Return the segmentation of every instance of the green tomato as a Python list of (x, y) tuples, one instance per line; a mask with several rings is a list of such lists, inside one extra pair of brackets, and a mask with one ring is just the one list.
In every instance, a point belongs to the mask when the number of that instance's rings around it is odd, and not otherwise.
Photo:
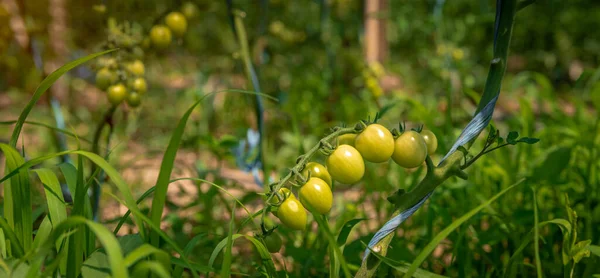
[(333, 199), (332, 192), (328, 184), (324, 180), (315, 177), (311, 177), (299, 190), (299, 195), (301, 203), (306, 207), (311, 208), (320, 214), (327, 214), (331, 209), (333, 203)]
[(187, 28), (187, 22), (186, 18), (182, 13), (176, 12), (171, 12), (166, 16), (165, 21), (166, 24), (168, 28), (172, 31), (174, 35), (178, 37), (182, 37), (186, 32)]
[(146, 93), (147, 91), (147, 84), (145, 79), (140, 77), (138, 77), (133, 80), (131, 84), (131, 89), (136, 92), (142, 95)]
[(372, 162), (379, 163), (388, 161), (394, 152), (394, 140), (393, 136), (389, 130), (380, 124), (371, 124), (364, 129), (360, 134), (358, 134), (355, 140), (355, 146), (365, 160)]
[(267, 235), (264, 239), (267, 250), (271, 253), (275, 253), (279, 252), (282, 246), (282, 240), (280, 236), (276, 233), (272, 232), (268, 237)]
[(425, 161), (427, 154), (427, 146), (424, 139), (420, 134), (416, 132), (411, 130), (403, 133), (395, 140), (394, 151), (392, 155), (393, 161), (399, 165), (405, 168), (414, 168), (420, 166)]
[(196, 5), (194, 3), (190, 2), (186, 2), (182, 5), (181, 10), (183, 14), (187, 19), (191, 19), (196, 17), (198, 13), (198, 9)]
[(165, 26), (163, 25), (157, 25), (153, 26), (150, 32), (150, 37), (151, 41), (154, 46), (155, 47), (160, 50), (167, 48), (171, 43), (172, 37), (171, 30)]
[(437, 138), (436, 136), (432, 131), (428, 130), (422, 130), (420, 134), (426, 142), (428, 154), (433, 154), (437, 150), (438, 144)]
[(364, 176), (365, 166), (363, 159), (359, 152), (354, 147), (347, 145), (339, 145), (327, 159), (326, 162), (327, 168), (333, 179), (344, 184), (353, 184), (359, 181)]
[(305, 230), (307, 221), (307, 215), (306, 211), (301, 202), (297, 200), (293, 194), (290, 194), (283, 202), (278, 209), (277, 216), (284, 225), (292, 229), (297, 230)]
[(106, 67), (104, 67), (97, 72), (95, 81), (98, 88), (102, 90), (106, 90), (108, 87), (116, 82), (118, 78), (117, 74)]
[(134, 60), (126, 65), (126, 68), (128, 72), (135, 76), (143, 76), (145, 73), (145, 68), (144, 63), (140, 60)]
[(308, 163), (307, 163), (302, 173), (304, 177), (308, 177), (308, 173), (310, 170), (310, 176), (322, 179), (324, 181), (330, 186), (332, 185), (332, 181), (331, 176), (326, 168), (322, 164), (315, 162), (310, 162)]
[(134, 108), (139, 106), (141, 103), (141, 96), (139, 93), (135, 92), (132, 92), (128, 94), (127, 99), (126, 99), (129, 106)]
[(338, 145), (347, 145), (354, 146), (357, 135), (352, 133), (348, 134), (344, 134), (338, 137)]
[(108, 90), (107, 95), (108, 99), (111, 104), (116, 105), (120, 104), (127, 96), (127, 90), (125, 86), (120, 83), (109, 87)]

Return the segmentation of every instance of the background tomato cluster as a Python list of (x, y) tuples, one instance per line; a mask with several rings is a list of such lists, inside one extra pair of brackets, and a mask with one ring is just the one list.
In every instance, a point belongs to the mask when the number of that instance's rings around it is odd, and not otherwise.
[[(240, 166), (260, 158), (259, 180), (276, 180), (285, 175), (298, 156), (314, 146), (333, 126), (352, 125), (384, 108), (388, 110), (380, 124), (395, 128), (401, 121), (410, 126), (424, 125), (437, 135), (438, 147), (433, 162), (439, 161), (472, 117), (483, 88), (492, 51), (495, 4), (491, 1), (389, 1), (389, 7), (378, 17), (386, 23), (386, 55), (379, 63), (365, 64), (365, 0), (302, 1), (233, 1), (234, 7), (245, 14), (244, 21), (252, 60), (262, 92), (278, 100), (263, 99), (264, 121), (256, 120), (256, 97), (242, 94), (218, 94), (207, 98), (201, 109), (194, 110), (177, 157), (174, 178), (191, 176), (210, 179), (254, 211), (263, 207), (262, 190), (249, 169)], [(453, 232), (421, 267), (428, 271), (453, 277), (502, 275), (508, 261), (534, 226), (533, 186), (535, 185), (540, 222), (565, 217), (565, 193), (578, 217), (578, 237), (600, 245), (599, 113), (600, 105), (600, 34), (593, 32), (600, 22), (600, 6), (594, 1), (566, 1), (550, 0), (532, 4), (517, 15), (506, 76), (492, 124), (504, 134), (514, 130), (523, 135), (542, 139), (538, 144), (506, 148), (485, 156), (468, 169), (469, 180), (450, 179), (436, 191), (431, 200), (397, 231), (388, 258), (409, 263), (440, 230), (504, 188), (526, 176), (529, 182), (510, 192)], [(152, 186), (175, 123), (191, 104), (208, 93), (231, 88), (253, 90), (247, 77), (241, 53), (225, 1), (190, 0), (196, 8), (183, 36), (173, 36), (170, 46), (160, 51), (147, 51), (143, 58), (148, 89), (140, 106), (134, 109), (123, 105), (115, 112), (109, 162), (121, 171), (137, 197)], [(15, 1), (19, 15), (0, 3), (0, 122), (0, 140), (7, 141), (13, 128), (6, 122), (15, 120), (44, 76), (66, 62), (99, 50), (109, 37), (108, 19), (139, 24), (146, 39), (171, 11), (186, 13), (186, 4), (179, 1), (106, 1), (104, 6), (86, 1)], [(359, 266), (364, 245), (391, 216), (394, 207), (385, 198), (399, 189), (411, 190), (424, 174), (424, 168), (407, 170), (393, 163), (367, 164), (362, 181), (352, 186), (334, 188), (331, 215), (338, 232), (346, 221), (364, 218), (352, 233), (343, 252), (348, 264)], [(208, 261), (211, 251), (227, 234), (231, 220), (240, 227), (247, 214), (233, 203), (230, 195), (205, 184), (181, 181), (170, 186), (164, 229), (182, 247), (195, 236), (203, 235), (192, 252), (198, 262)], [(67, 129), (84, 139), (91, 139), (97, 124), (111, 106), (104, 92), (95, 86), (96, 70), (91, 62), (68, 73), (50, 92), (60, 103)], [(328, 275), (327, 240), (313, 223), (302, 233), (283, 226), (277, 229), (284, 246), (274, 257), (277, 267), (295, 277)], [(518, 272), (526, 276), (534, 275), (533, 258), (539, 253), (546, 276), (555, 277), (565, 274), (560, 250), (564, 236), (556, 226), (541, 227), (539, 251), (527, 244), (518, 262)], [(51, 130), (26, 125), (23, 141), (28, 158), (62, 150)], [(235, 241), (232, 270), (243, 273), (260, 273), (260, 260), (250, 243)], [(100, 221), (110, 226), (122, 217), (121, 207), (104, 195), (101, 202)], [(55, 126), (50, 98), (42, 100), (28, 119)], [(598, 257), (590, 256), (576, 266), (577, 276), (588, 277), (597, 272)], [(264, 150), (258, 156), (248, 132), (263, 126), (264, 132), (260, 141)], [(89, 147), (88, 142), (68, 139), (68, 149)], [(378, 272), (384, 276), (397, 271), (386, 264)], [(37, 215), (43, 214), (42, 197), (34, 195), (39, 205)], [(117, 192), (108, 179), (102, 190)], [(17, 19), (24, 24), (21, 29), (10, 27)], [(326, 164), (326, 156), (316, 155), (315, 161)], [(62, 6), (64, 13), (56, 13), (55, 8)], [(237, 151), (244, 144), (244, 156)], [(243, 232), (254, 233), (248, 225)]]

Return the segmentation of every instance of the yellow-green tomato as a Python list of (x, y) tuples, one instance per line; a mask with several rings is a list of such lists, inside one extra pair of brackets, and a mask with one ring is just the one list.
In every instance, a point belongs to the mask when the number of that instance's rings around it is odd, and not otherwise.
[(354, 146), (356, 136), (358, 135), (351, 133), (349, 134), (344, 134), (338, 137), (338, 145), (347, 145)]
[(437, 150), (438, 144), (437, 138), (436, 136), (432, 131), (428, 130), (422, 130), (420, 134), (426, 142), (428, 154), (433, 154)]
[(361, 180), (364, 175), (365, 169), (365, 165), (362, 157), (358, 151), (353, 147), (349, 145), (339, 145), (330, 156), (326, 160), (327, 169), (334, 180), (344, 184), (353, 184)]
[(136, 92), (143, 95), (144, 94), (147, 92), (147, 84), (145, 79), (140, 77), (138, 77), (133, 80), (131, 84), (131, 89)]
[(150, 34), (150, 38), (153, 45), (158, 49), (164, 49), (168, 47), (170, 45), (172, 38), (171, 30), (167, 27), (163, 25), (156, 25), (151, 28)]
[(399, 165), (405, 168), (414, 168), (419, 166), (425, 161), (427, 154), (427, 146), (424, 139), (420, 134), (415, 131), (410, 130), (403, 133), (395, 140), (394, 151), (392, 155), (393, 161)]
[(315, 177), (311, 177), (299, 190), (299, 195), (301, 203), (307, 208), (311, 208), (315, 211), (320, 214), (324, 214), (328, 213), (331, 209), (333, 203), (333, 199), (332, 192), (328, 184), (324, 180)]
[(394, 152), (394, 140), (393, 136), (389, 130), (380, 124), (371, 124), (364, 129), (360, 134), (358, 134), (355, 140), (355, 147), (366, 161), (379, 163), (388, 161)]
[(194, 3), (190, 2), (186, 2), (182, 5), (181, 10), (184, 16), (188, 19), (190, 19), (195, 18), (198, 13), (198, 9), (196, 5)]
[(145, 68), (144, 63), (140, 60), (135, 60), (125, 66), (128, 72), (135, 76), (143, 76), (145, 73)]
[(282, 246), (282, 240), (280, 236), (276, 233), (271, 233), (271, 234), (265, 237), (264, 239), (266, 246), (267, 250), (271, 253), (278, 253)]
[(128, 105), (131, 107), (138, 107), (141, 103), (141, 97), (139, 93), (135, 92), (130, 92), (132, 93), (129, 93), (126, 100)]
[(99, 89), (104, 90), (105, 90), (111, 85), (116, 82), (118, 78), (115, 72), (112, 71), (106, 67), (104, 67), (97, 72), (96, 77), (96, 85)]
[(175, 36), (180, 37), (184, 35), (187, 29), (187, 22), (186, 18), (182, 13), (176, 12), (171, 12), (166, 16), (165, 21), (165, 22), (167, 26), (172, 32)]
[(325, 166), (319, 163), (315, 162), (311, 162), (307, 163), (302, 173), (304, 177), (308, 177), (308, 173), (310, 170), (310, 176), (313, 177), (319, 178), (324, 181), (330, 186), (331, 186), (332, 182), (331, 176)]
[(123, 84), (119, 83), (108, 88), (107, 95), (108, 99), (111, 104), (116, 105), (120, 104), (127, 96), (127, 92), (126, 88)]
[(277, 216), (284, 225), (292, 229), (297, 230), (304, 230), (306, 226), (307, 220), (307, 215), (306, 211), (301, 202), (297, 200), (293, 194), (290, 194), (280, 206), (277, 213)]

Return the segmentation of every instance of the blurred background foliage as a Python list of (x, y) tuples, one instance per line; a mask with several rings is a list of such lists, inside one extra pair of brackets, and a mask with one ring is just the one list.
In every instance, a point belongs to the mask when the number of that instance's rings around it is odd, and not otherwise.
[[(381, 108), (389, 109), (381, 122), (390, 128), (405, 120), (411, 128), (423, 124), (436, 133), (441, 146), (433, 161), (439, 161), (474, 113), (486, 78), (492, 50), (495, 2), (487, 0), (388, 1), (388, 7), (375, 14), (364, 14), (369, 1), (353, 0), (305, 1), (259, 0), (255, 1), (233, 1), (234, 8), (243, 12), (252, 58), (263, 93), (276, 97), (278, 102), (265, 100), (264, 162), (274, 179), (291, 167), (297, 156), (317, 142), (331, 127), (373, 117)], [(510, 131), (542, 139), (537, 145), (519, 145), (489, 154), (468, 169), (469, 180), (450, 180), (437, 190), (430, 202), (398, 230), (389, 258), (411, 262), (423, 247), (442, 229), (472, 208), (523, 177), (530, 178), (452, 234), (422, 266), (426, 270), (450, 276), (503, 275), (507, 262), (534, 226), (532, 186), (536, 190), (541, 221), (567, 217), (565, 192), (578, 216), (579, 237), (600, 244), (600, 197), (598, 115), (600, 104), (600, 34), (595, 31), (600, 23), (600, 3), (589, 0), (544, 0), (527, 7), (517, 14), (505, 80), (493, 122), (504, 136)], [(127, 177), (138, 196), (152, 184), (143, 176), (154, 164), (131, 166), (141, 159), (160, 159), (174, 126), (184, 110), (206, 93), (229, 88), (252, 89), (244, 72), (244, 66), (225, 1), (194, 0), (197, 16), (189, 22), (189, 32), (166, 52), (148, 52), (144, 58), (150, 89), (140, 109), (124, 109), (117, 114), (110, 162), (125, 170), (132, 170)], [(257, 128), (253, 95), (217, 94), (196, 111), (187, 129), (181, 152), (194, 154), (192, 158), (182, 155), (179, 172), (213, 179), (218, 184), (238, 192), (237, 196), (246, 204), (260, 206), (259, 189), (251, 179), (232, 179), (222, 171), (237, 168), (230, 148), (246, 137), (247, 128)], [(53, 69), (36, 67), (35, 59), (46, 61), (58, 58), (52, 43), (57, 35), (47, 28), (56, 19), (49, 14), (56, 0), (7, 2), (0, 6), (0, 121), (14, 120), (44, 75)], [(370, 165), (363, 182), (351, 188), (337, 188), (332, 218), (338, 226), (353, 218), (368, 218), (358, 225), (344, 252), (349, 263), (359, 265), (364, 242), (389, 218), (393, 207), (384, 198), (399, 188), (409, 189), (417, 183), (423, 170), (406, 171), (393, 164)], [(138, 23), (147, 31), (167, 12), (181, 8), (179, 1), (130, 1), (96, 1), (65, 1), (65, 33), (60, 36), (67, 50), (65, 62), (98, 50), (98, 45), (107, 39), (107, 18)], [(166, 218), (169, 233), (183, 245), (195, 235), (207, 233), (196, 249), (197, 261), (207, 261), (212, 248), (227, 234), (231, 199), (216, 188), (199, 185), (192, 195), (183, 187), (170, 198), (170, 211)], [(60, 100), (69, 130), (88, 140), (108, 105), (101, 91), (93, 87), (94, 75), (89, 66), (76, 69), (62, 79), (66, 90), (52, 93)], [(282, 227), (278, 230), (284, 239), (285, 249), (276, 258), (278, 266), (299, 277), (326, 275), (326, 239), (316, 230), (298, 234)], [(563, 240), (561, 230), (551, 225), (541, 228), (540, 254), (546, 275), (556, 277), (571, 270), (563, 266), (560, 248)], [(27, 153), (32, 157), (57, 149), (49, 130), (30, 126), (26, 130)], [(383, 58), (367, 63), (365, 45), (370, 38), (365, 31), (366, 16), (382, 22), (384, 35), (379, 38)], [(529, 244), (518, 261), (519, 274), (533, 276), (534, 246)], [(588, 277), (597, 271), (598, 257), (585, 258), (576, 270), (577, 276)], [(29, 119), (55, 125), (48, 105), (40, 104)], [(240, 256), (234, 258), (235, 271), (255, 273), (259, 258), (252, 263)], [(251, 245), (236, 241), (237, 254), (252, 253)], [(0, 125), (0, 139), (8, 139), (11, 129)], [(20, 8), (17, 15), (6, 6), (12, 2)], [(393, 269), (384, 265), (378, 272), (384, 276)], [(25, 34), (30, 41), (23, 45), (18, 39)], [(183, 196), (191, 199), (183, 204), (176, 200)], [(76, 149), (77, 141), (70, 139), (69, 146)], [(23, 28), (13, 25), (20, 20)]]

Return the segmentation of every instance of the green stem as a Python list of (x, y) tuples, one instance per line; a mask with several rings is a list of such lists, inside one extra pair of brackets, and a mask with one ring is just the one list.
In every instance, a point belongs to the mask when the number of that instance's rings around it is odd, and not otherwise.
[[(113, 127), (112, 118), (118, 106), (111, 106), (104, 115), (102, 121), (98, 125), (94, 135), (92, 146), (92, 152), (102, 156), (100, 153), (100, 139), (104, 128), (107, 124), (110, 127), (109, 132), (106, 136), (107, 136), (107, 144), (106, 148), (109, 148), (108, 144), (113, 130), (112, 125)], [(97, 182), (93, 181), (97, 172), (100, 177), (103, 175), (103, 171), (96, 171), (97, 167), (96, 164), (92, 163), (90, 173), (93, 175), (89, 177), (92, 182), (92, 211), (93, 219), (96, 219), (99, 207), (100, 193), (101, 180)]]

